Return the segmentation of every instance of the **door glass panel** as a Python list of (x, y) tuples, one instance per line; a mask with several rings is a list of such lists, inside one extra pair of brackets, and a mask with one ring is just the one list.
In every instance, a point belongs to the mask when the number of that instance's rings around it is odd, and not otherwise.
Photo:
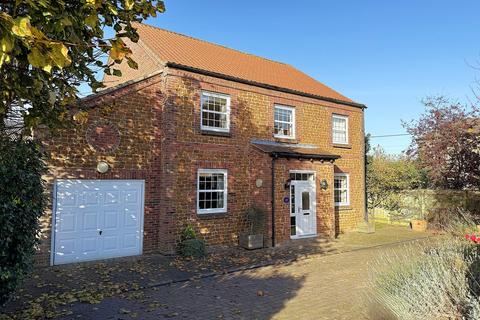
[(310, 192), (308, 191), (303, 191), (302, 194), (302, 210), (310, 210)]
[(296, 235), (296, 217), (292, 216), (294, 217), (291, 217), (291, 235)]
[(295, 187), (293, 184), (291, 187), (291, 214), (295, 214), (295, 209), (296, 211), (295, 204)]

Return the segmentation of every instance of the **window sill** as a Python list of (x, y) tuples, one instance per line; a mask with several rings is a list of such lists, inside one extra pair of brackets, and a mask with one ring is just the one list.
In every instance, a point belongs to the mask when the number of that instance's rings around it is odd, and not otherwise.
[(285, 143), (297, 144), (299, 143), (297, 139), (293, 138), (276, 137), (274, 135), (274, 139), (276, 142)]
[(352, 148), (351, 144), (345, 144), (333, 143), (333, 147), (336, 148), (350, 149)]
[(205, 129), (201, 129), (201, 134), (204, 135), (218, 136), (223, 137), (230, 137), (232, 136), (230, 132), (216, 131)]
[(226, 217), (228, 213), (227, 211), (223, 211), (225, 212), (209, 213), (197, 213), (197, 217), (200, 219), (217, 219)]

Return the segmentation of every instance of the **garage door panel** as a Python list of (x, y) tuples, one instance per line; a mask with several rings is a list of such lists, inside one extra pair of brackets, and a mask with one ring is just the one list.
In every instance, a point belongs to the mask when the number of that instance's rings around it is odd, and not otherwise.
[(82, 228), (84, 232), (90, 232), (92, 231), (97, 232), (99, 228), (98, 223), (98, 215), (96, 211), (91, 211), (87, 212), (78, 212), (78, 213), (83, 220), (82, 221)]
[(110, 210), (106, 211), (104, 211), (104, 221), (102, 230), (117, 229), (118, 229), (119, 225), (119, 221), (121, 213), (117, 209), (116, 211)]
[(136, 248), (138, 242), (139, 234), (133, 233), (131, 234), (125, 234), (123, 237), (123, 248), (129, 249)]
[(75, 232), (76, 228), (76, 218), (75, 214), (70, 211), (66, 211), (61, 213), (61, 219), (57, 219), (57, 222), (59, 230), (63, 233), (71, 232)]
[(118, 204), (120, 201), (120, 192), (118, 191), (107, 191), (106, 190), (105, 195), (104, 203), (108, 205), (109, 204)]
[(97, 191), (91, 191), (87, 192), (84, 192), (85, 205), (98, 205), (100, 201), (101, 195), (102, 194)]
[(125, 203), (132, 204), (134, 204), (138, 203), (139, 199), (139, 195), (138, 192), (132, 190), (128, 190), (130, 191), (125, 192)]
[(141, 219), (141, 214), (138, 210), (138, 209), (132, 206), (126, 206), (123, 217), (124, 217), (124, 226), (126, 227), (132, 228), (138, 227)]
[(142, 180), (57, 180), (56, 189), (55, 221), (54, 236), (54, 264), (58, 264), (141, 254), (143, 236), (143, 199), (144, 185)]

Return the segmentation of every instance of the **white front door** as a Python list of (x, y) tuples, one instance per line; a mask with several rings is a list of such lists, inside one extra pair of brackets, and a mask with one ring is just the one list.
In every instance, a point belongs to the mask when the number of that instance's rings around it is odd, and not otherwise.
[(295, 227), (292, 231), (291, 238), (299, 238), (317, 235), (316, 220), (316, 196), (315, 181), (291, 181), (292, 202), (291, 217), (295, 218), (291, 220), (292, 224), (294, 223)]
[(144, 202), (144, 180), (56, 180), (54, 220), (53, 264), (60, 264), (134, 255), (142, 254)]

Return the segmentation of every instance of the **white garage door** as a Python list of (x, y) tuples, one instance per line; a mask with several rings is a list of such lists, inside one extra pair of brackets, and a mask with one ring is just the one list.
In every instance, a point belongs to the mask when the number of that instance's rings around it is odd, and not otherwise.
[(56, 190), (54, 220), (54, 233), (53, 264), (60, 264), (142, 254), (144, 201), (144, 180), (56, 180)]

